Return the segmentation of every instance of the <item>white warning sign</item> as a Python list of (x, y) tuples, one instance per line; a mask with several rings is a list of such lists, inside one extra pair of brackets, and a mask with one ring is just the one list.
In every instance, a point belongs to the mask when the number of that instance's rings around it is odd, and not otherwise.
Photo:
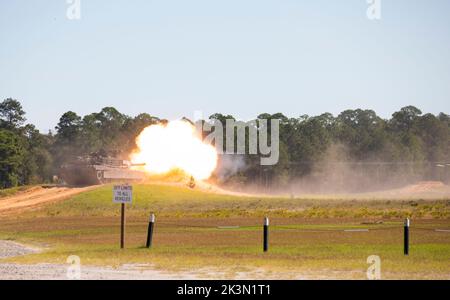
[(131, 204), (132, 202), (132, 186), (128, 185), (115, 185), (113, 188), (113, 202), (116, 203), (122, 203)]

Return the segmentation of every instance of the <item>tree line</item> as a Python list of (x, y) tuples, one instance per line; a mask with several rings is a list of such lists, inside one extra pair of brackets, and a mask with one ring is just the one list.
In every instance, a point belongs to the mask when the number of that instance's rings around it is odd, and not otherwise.
[(60, 118), (54, 132), (40, 133), (33, 124), (25, 124), (25, 113), (19, 101), (9, 98), (0, 103), (0, 187), (4, 188), (31, 184), (51, 182), (63, 163), (76, 157), (88, 155), (95, 153), (99, 155), (126, 158), (135, 147), (135, 138), (145, 127), (164, 121), (144, 113), (132, 118), (123, 114), (111, 107), (105, 107), (98, 113), (94, 113), (81, 117), (71, 111), (64, 113)]
[[(224, 159), (219, 164), (223, 168), (232, 168), (232, 172), (221, 172), (220, 167), (214, 178), (224, 184), (240, 185), (259, 184), (272, 185), (280, 187), (289, 185), (303, 178), (319, 178), (324, 181), (333, 176), (340, 178), (344, 172), (358, 176), (362, 173), (373, 177), (376, 172), (386, 174), (414, 175), (417, 179), (430, 177), (436, 165), (446, 171), (450, 162), (450, 115), (443, 113), (438, 114), (424, 114), (415, 106), (407, 106), (394, 113), (390, 119), (383, 119), (372, 110), (357, 109), (344, 111), (337, 116), (327, 113), (317, 116), (303, 115), (299, 117), (291, 118), (280, 113), (274, 114), (259, 114), (258, 119), (280, 119), (280, 156), (278, 164), (272, 166), (260, 167), (259, 155), (245, 155), (239, 158), (239, 162), (233, 161), (226, 163)], [(147, 126), (168, 121), (145, 113), (132, 118), (111, 107), (105, 107), (99, 112), (83, 116), (71, 111), (64, 113), (60, 118), (54, 132), (40, 133), (33, 124), (26, 124), (25, 113), (19, 101), (9, 98), (0, 103), (0, 187), (4, 188), (37, 183), (50, 182), (62, 164), (72, 158), (96, 153), (100, 155), (126, 159), (131, 151), (136, 147), (135, 140), (139, 133)], [(225, 123), (226, 119), (236, 119), (232, 116), (217, 113), (209, 117)]]

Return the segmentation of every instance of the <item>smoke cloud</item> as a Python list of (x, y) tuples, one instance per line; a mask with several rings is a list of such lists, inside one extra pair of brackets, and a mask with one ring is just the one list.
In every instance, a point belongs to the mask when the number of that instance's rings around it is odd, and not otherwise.
[(246, 168), (245, 157), (244, 155), (230, 154), (226, 154), (219, 156), (218, 166), (215, 173), (217, 177), (221, 182), (236, 174), (241, 171), (244, 171)]

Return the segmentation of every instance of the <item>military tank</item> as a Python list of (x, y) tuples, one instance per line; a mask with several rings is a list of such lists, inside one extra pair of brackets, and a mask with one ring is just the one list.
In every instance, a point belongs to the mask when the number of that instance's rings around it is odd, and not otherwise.
[(81, 186), (103, 184), (114, 182), (135, 182), (145, 179), (145, 173), (142, 171), (132, 169), (132, 167), (143, 166), (146, 164), (134, 164), (126, 160), (95, 155), (88, 155), (90, 156), (77, 157), (69, 162), (61, 166), (58, 178), (68, 185), (77, 186)]

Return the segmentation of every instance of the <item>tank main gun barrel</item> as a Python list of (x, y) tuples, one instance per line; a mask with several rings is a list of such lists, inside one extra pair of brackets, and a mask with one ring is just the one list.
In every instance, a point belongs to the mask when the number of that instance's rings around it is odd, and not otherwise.
[(139, 166), (146, 166), (146, 163), (131, 163), (130, 166), (136, 166), (134, 167)]

